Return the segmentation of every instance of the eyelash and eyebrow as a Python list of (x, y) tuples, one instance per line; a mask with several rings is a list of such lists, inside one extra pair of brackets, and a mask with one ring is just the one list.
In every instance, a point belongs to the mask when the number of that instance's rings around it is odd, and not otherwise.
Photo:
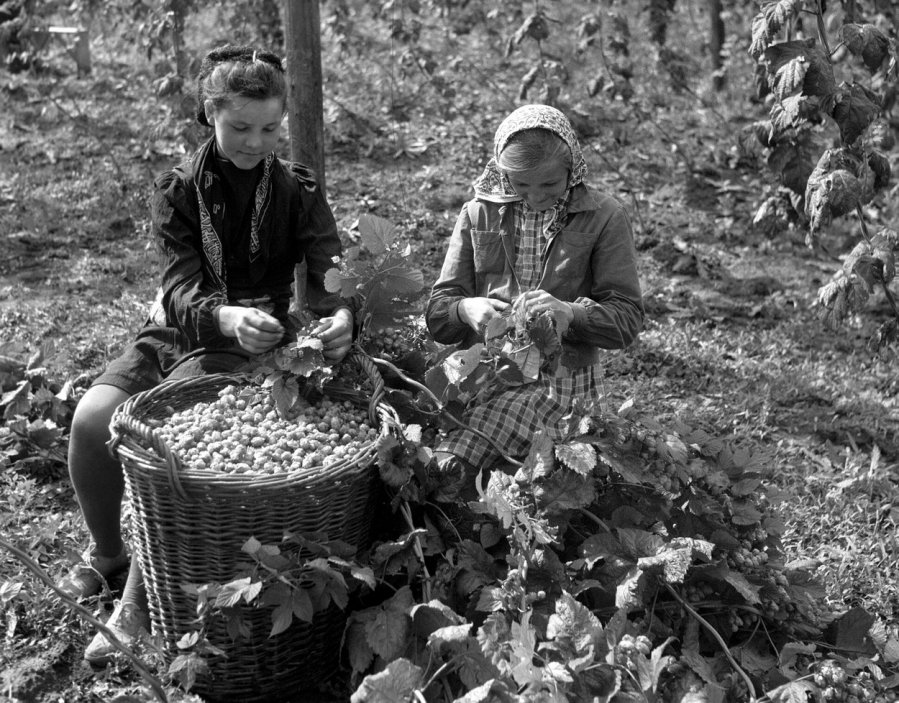
[[(232, 128), (236, 130), (241, 131), (248, 129), (250, 125), (240, 124), (231, 124)], [(261, 129), (268, 131), (273, 131), (280, 126), (272, 123), (271, 125), (266, 125)]]
[[(535, 185), (542, 188), (551, 187), (557, 185), (562, 182), (559, 179), (558, 181), (548, 182), (537, 184)], [(516, 186), (529, 185), (528, 184), (513, 180), (511, 183)]]

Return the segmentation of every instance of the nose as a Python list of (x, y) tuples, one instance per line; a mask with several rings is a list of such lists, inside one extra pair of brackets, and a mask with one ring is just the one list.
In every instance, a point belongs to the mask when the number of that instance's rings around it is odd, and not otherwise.
[(248, 133), (246, 141), (247, 146), (254, 147), (260, 146), (262, 143), (262, 138), (261, 134), (255, 131), (252, 131)]

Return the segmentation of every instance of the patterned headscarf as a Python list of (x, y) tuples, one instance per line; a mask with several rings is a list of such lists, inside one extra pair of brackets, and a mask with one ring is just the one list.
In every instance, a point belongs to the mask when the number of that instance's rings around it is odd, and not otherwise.
[(562, 139), (570, 148), (572, 159), (572, 168), (569, 176), (568, 189), (583, 182), (587, 169), (586, 163), (573, 128), (569, 120), (561, 111), (548, 105), (530, 104), (518, 108), (505, 118), (497, 130), (494, 140), (494, 153), (481, 176), (473, 184), (476, 196), (492, 202), (505, 203), (521, 200), (498, 165), (499, 156), (511, 137), (518, 132), (535, 128), (547, 129)]

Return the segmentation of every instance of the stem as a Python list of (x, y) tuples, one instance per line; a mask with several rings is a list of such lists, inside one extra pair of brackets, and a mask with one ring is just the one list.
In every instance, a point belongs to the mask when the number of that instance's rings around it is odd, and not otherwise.
[(584, 508), (580, 508), (579, 511), (582, 515), (586, 517), (602, 528), (605, 532), (610, 533), (611, 531), (609, 527), (599, 518), (591, 512)]
[(862, 208), (860, 203), (856, 203), (856, 213), (858, 217), (861, 229), (862, 235), (866, 242), (871, 246), (871, 240)]
[(103, 623), (93, 616), (91, 612), (59, 589), (36, 562), (31, 559), (25, 552), (0, 538), (0, 545), (15, 556), (34, 575), (57, 594), (65, 605), (69, 606), (106, 636), (110, 643), (130, 661), (139, 674), (151, 688), (158, 699), (163, 703), (168, 703), (168, 698), (161, 683), (129, 648), (122, 644), (111, 630)]
[[(427, 603), (431, 600), (430, 580), (431, 576), (427, 567), (419, 536), (416, 533), (413, 537), (413, 548), (421, 563), (425, 578), (423, 582), (423, 594)], [(400, 510), (409, 528), (414, 532), (416, 528), (412, 519), (411, 510), (407, 501), (403, 500), (400, 504)]]
[(816, 0), (816, 18), (819, 37), (825, 49), (829, 62), (831, 59), (831, 54), (826, 35), (826, 29), (824, 22), (822, 4), (822, 0)]
[(729, 662), (735, 671), (743, 680), (750, 695), (750, 700), (755, 700), (756, 696), (754, 686), (751, 680), (743, 669), (738, 664), (731, 654), (727, 645), (721, 636), (714, 627), (684, 600), (670, 584), (666, 583), (664, 585), (671, 594), (680, 604), (685, 609), (700, 622), (718, 643)]
[[(450, 668), (452, 660), (450, 662), (446, 662), (441, 665), (421, 688), (420, 691), (424, 691), (428, 689), (444, 672)], [(419, 690), (415, 693), (420, 695)]]
[(462, 538), (460, 534), (444, 511), (436, 504), (429, 501), (424, 504), (434, 509), (440, 513), (452, 529), (456, 535), (457, 539), (461, 544)]

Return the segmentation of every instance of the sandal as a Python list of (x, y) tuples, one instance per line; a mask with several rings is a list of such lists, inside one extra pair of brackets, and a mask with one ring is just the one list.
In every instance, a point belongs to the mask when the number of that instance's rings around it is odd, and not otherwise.
[[(113, 613), (107, 621), (106, 626), (120, 643), (130, 648), (141, 635), (148, 635), (150, 626), (148, 614), (132, 603), (119, 602)], [(84, 652), (84, 659), (93, 666), (104, 666), (112, 661), (120, 651), (112, 643), (104, 632), (98, 632), (94, 637)]]
[(67, 575), (57, 584), (57, 588), (66, 595), (76, 600), (87, 598), (99, 594), (105, 585), (111, 591), (120, 590), (124, 585), (130, 563), (130, 559), (124, 548), (118, 556), (110, 558), (97, 555), (95, 546), (83, 554), (84, 562), (73, 567)]

